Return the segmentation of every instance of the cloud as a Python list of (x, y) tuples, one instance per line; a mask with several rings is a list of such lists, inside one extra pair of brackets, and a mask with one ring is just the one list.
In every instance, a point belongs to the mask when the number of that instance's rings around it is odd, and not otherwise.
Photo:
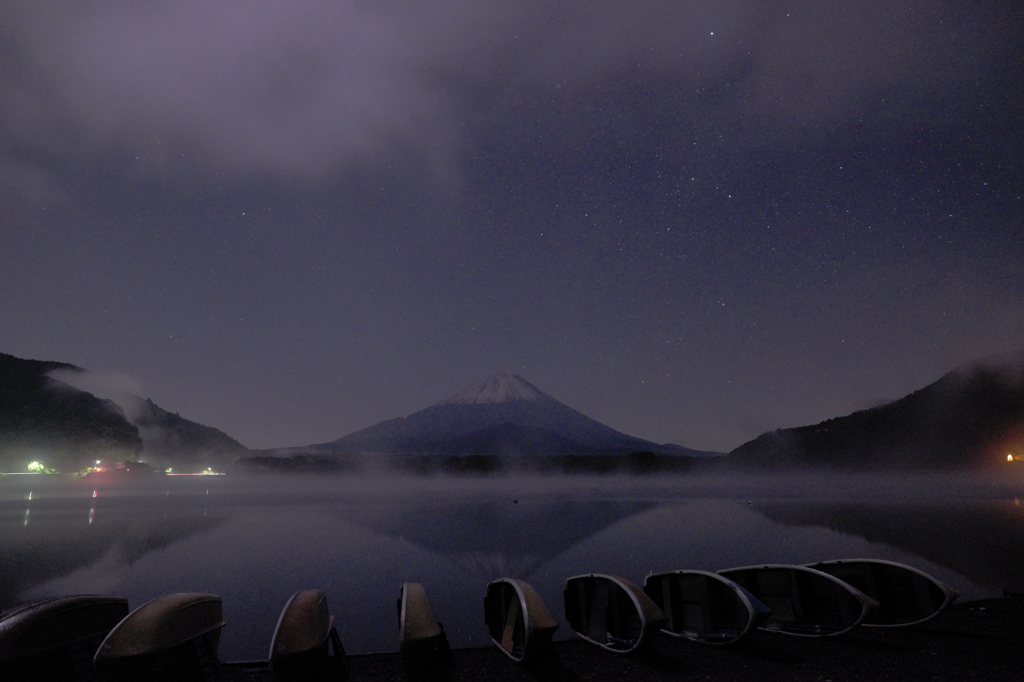
[(968, 22), (937, 0), (901, 9), (864, 2), (785, 6), (749, 0), (644, 3), (643, 7), (611, 1), (551, 3), (503, 0), (408, 2), (389, 7), (357, 0), (246, 1), (236, 0), (55, 1), (9, 0), (4, 9), (10, 20), (0, 34), (8, 66), (0, 68), (1, 123), (13, 134), (12, 148), (34, 147), (60, 157), (76, 149), (90, 154), (118, 147), (150, 173), (190, 164), (235, 172), (255, 169), (317, 177), (328, 171), (410, 154), (433, 169), (452, 164), (466, 140), (460, 128), (483, 91), (483, 109), (501, 107), (501, 93), (511, 89), (544, 90), (567, 83), (584, 91), (610, 80), (666, 79), (675, 83), (684, 106), (722, 117), (723, 123), (772, 135), (788, 129), (826, 128), (835, 121), (859, 116), (887, 92), (900, 97), (935, 96), (971, 79), (979, 67), (980, 49)]
[(137, 418), (142, 402), (138, 397), (144, 389), (141, 383), (129, 375), (117, 373), (95, 373), (90, 371), (61, 369), (50, 372), (48, 376), (81, 391), (87, 392), (101, 399), (109, 400), (121, 407), (128, 419), (134, 422)]
[(101, 147), (117, 141), (141, 151), (144, 162), (165, 165), (192, 142), (220, 163), (236, 168), (265, 163), (285, 171), (320, 172), (335, 159), (353, 161), (403, 143), (414, 133), (427, 135), (444, 104), (414, 68), (424, 60), (403, 26), (357, 3), (333, 2), (278, 3), (184, 2), (94, 3), (83, 9), (68, 8), (67, 17), (48, 26), (33, 48), (48, 65), (61, 106), (83, 125), (90, 143)]
[(47, 170), (31, 163), (18, 162), (0, 157), (0, 202), (7, 200), (19, 201), (32, 205), (43, 205), (54, 202), (64, 204), (68, 199), (58, 180)]

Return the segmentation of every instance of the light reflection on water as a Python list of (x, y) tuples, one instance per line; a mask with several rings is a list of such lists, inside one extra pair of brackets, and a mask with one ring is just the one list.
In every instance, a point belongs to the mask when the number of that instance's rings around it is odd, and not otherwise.
[[(891, 559), (912, 564), (959, 588), (967, 598), (997, 595), (1004, 589), (1021, 590), (1010, 557), (1024, 555), (1024, 516), (1018, 503), (1022, 492), (997, 481), (965, 485), (961, 479), (926, 478), (897, 484), (891, 478), (829, 477), (810, 483), (786, 476), (772, 479), (676, 478), (327, 479), (171, 480), (156, 477), (128, 485), (103, 485), (82, 481), (34, 488), (30, 494), (9, 481), (0, 486), (0, 537), (5, 573), (0, 578), (0, 608), (49, 595), (105, 592), (127, 597), (132, 608), (160, 594), (179, 591), (208, 591), (223, 596), (226, 622), (220, 653), (225, 660), (264, 658), (279, 611), (294, 591), (313, 587), (325, 590), (348, 652), (397, 651), (395, 599), (402, 581), (424, 582), (454, 646), (483, 645), (482, 599), (486, 582), (502, 576), (523, 578), (534, 586), (557, 618), (562, 613), (561, 592), (566, 577), (583, 572), (610, 572), (640, 582), (648, 572), (684, 568), (711, 570), (756, 563), (801, 563), (853, 556)], [(998, 551), (984, 549), (993, 539), (1003, 547)]]

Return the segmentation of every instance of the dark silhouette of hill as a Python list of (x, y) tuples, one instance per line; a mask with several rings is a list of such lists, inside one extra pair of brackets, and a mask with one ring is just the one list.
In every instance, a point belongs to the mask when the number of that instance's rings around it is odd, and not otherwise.
[(129, 405), (126, 412), (138, 429), (144, 444), (143, 453), (144, 458), (165, 468), (169, 466), (179, 470), (198, 471), (210, 466), (217, 471), (222, 471), (236, 459), (252, 453), (248, 448), (218, 429), (189, 420), (161, 408), (150, 400), (129, 394), (121, 401)]
[(812, 425), (768, 432), (730, 452), (727, 459), (730, 464), (751, 467), (780, 467), (811, 466), (846, 469), (894, 468), (899, 469), (970, 468), (1008, 465), (1007, 454), (1011, 453), (1024, 457), (1024, 355), (1023, 351), (992, 357), (957, 368), (933, 383), (897, 401)]
[(111, 401), (101, 399), (49, 377), (48, 373), (58, 370), (82, 371), (77, 367), (64, 363), (20, 359), (11, 355), (0, 353), (0, 470), (25, 471), (28, 462), (39, 459), (51, 468), (77, 470), (98, 458), (134, 458), (144, 447), (138, 428), (129, 421), (122, 410)]
[(237, 458), (251, 453), (247, 448), (217, 429), (185, 419), (133, 394), (124, 392), (114, 400), (103, 399), (72, 385), (76, 376), (89, 375), (87, 370), (67, 363), (21, 359), (7, 354), (0, 354), (0, 470), (24, 471), (29, 461), (38, 459), (52, 469), (78, 472), (98, 459), (131, 459), (139, 457), (162, 468), (171, 467), (186, 471), (197, 471), (209, 466), (221, 470)]

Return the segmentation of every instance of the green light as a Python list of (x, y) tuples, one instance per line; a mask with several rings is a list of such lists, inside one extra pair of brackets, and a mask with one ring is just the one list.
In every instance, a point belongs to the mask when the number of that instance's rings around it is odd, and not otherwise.
[(37, 461), (34, 461), (28, 464), (28, 471), (35, 473), (40, 473), (45, 470), (45, 466), (41, 463)]

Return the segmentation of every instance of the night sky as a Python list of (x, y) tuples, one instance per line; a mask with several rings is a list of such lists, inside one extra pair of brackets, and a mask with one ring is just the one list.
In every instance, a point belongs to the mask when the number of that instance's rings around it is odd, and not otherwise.
[(964, 361), (1024, 347), (1024, 9), (1019, 0), (983, 2), (576, 1), (146, 0), (0, 0), (0, 350), (17, 356), (75, 363), (256, 448), (319, 443), (429, 405), (494, 372), (515, 372), (570, 406), (629, 435), (703, 449), (729, 450), (767, 430), (808, 424), (905, 395)]

